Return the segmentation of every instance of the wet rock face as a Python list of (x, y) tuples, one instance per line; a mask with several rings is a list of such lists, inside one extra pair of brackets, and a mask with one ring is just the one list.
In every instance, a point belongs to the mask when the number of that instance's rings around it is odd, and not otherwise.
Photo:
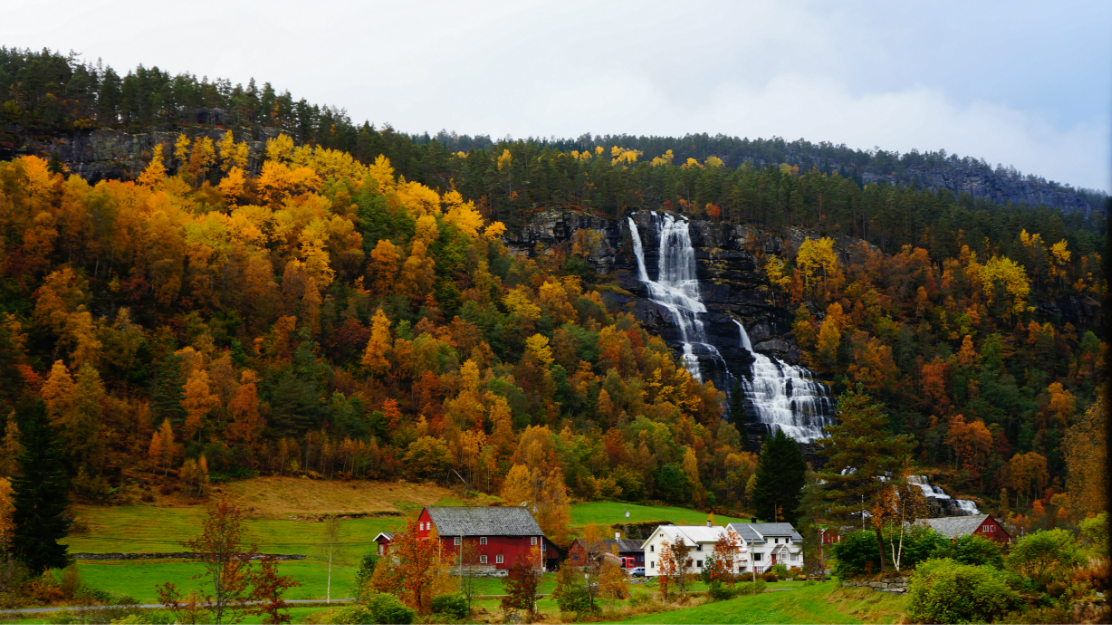
[[(746, 372), (753, 358), (742, 348), (735, 318), (744, 322), (756, 350), (793, 364), (799, 362), (799, 352), (790, 330), (792, 313), (781, 301), (775, 301), (763, 271), (757, 263), (757, 253), (780, 253), (781, 240), (750, 227), (691, 220), (689, 230), (696, 257), (696, 268), (702, 299), (708, 311), (702, 318), (708, 339), (719, 351), (732, 371)], [(602, 279), (610, 278), (620, 289), (630, 293), (604, 292), (603, 297), (616, 309), (629, 311), (649, 330), (659, 335), (674, 347), (679, 346), (679, 333), (668, 310), (649, 300), (646, 286), (640, 282), (627, 220), (608, 220), (567, 211), (552, 210), (541, 213), (523, 228), (506, 232), (505, 243), (510, 249), (531, 254), (537, 253), (537, 243), (549, 249), (562, 244), (585, 246), (591, 266)], [(660, 243), (657, 230), (651, 225), (652, 215), (645, 210), (630, 215), (639, 226), (647, 274), (657, 280)], [(703, 368), (718, 387), (725, 390), (730, 383), (723, 375), (718, 375), (705, 362)]]

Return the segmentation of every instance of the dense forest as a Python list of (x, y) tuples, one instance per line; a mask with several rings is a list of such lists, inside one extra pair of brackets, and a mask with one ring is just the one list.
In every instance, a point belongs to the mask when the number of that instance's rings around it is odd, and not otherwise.
[[(747, 506), (757, 456), (727, 417), (725, 394), (690, 377), (666, 345), (622, 311), (606, 309), (585, 248), (574, 241), (533, 258), (509, 253), (500, 237), (544, 209), (562, 208), (614, 219), (639, 208), (674, 210), (693, 218), (751, 225), (785, 239), (779, 256), (756, 251), (777, 301), (795, 311), (794, 333), (808, 365), (839, 394), (858, 386), (885, 405), (891, 431), (912, 434), (918, 467), (1023, 525), (1069, 523), (1103, 509), (1104, 415), (1094, 407), (1105, 372), (1104, 325), (1106, 214), (991, 202), (883, 182), (864, 185), (842, 165), (786, 158), (786, 143), (692, 139), (583, 138), (568, 142), (413, 137), (351, 122), (341, 109), (316, 106), (252, 81), (247, 87), (139, 67), (125, 76), (54, 54), (0, 50), (1, 122), (45, 133), (97, 128), (174, 127), (178, 140), (157, 147), (136, 179), (87, 182), (49, 159), (27, 155), (0, 164), (0, 395), (6, 407), (28, 391), (42, 397), (62, 438), (78, 496), (88, 500), (125, 499), (139, 474), (192, 493), (215, 481), (264, 473), (346, 478), (437, 478), (489, 493), (533, 483), (542, 508), (568, 497), (663, 501), (736, 510)], [(0, 454), (0, 472), (10, 472), (19, 448), (18, 427), (9, 417)], [(255, 152), (245, 143), (259, 126), (283, 132)], [(895, 168), (940, 156), (873, 154)], [(804, 146), (792, 154), (830, 152), (834, 160), (850, 158), (840, 147)], [(767, 150), (759, 160), (739, 158), (737, 150)], [(796, 247), (788, 235), (800, 229), (810, 238)], [(220, 142), (199, 131), (226, 130)]]

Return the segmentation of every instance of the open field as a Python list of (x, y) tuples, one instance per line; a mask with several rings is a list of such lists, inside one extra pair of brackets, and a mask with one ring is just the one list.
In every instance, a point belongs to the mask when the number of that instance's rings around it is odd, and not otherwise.
[(901, 619), (906, 608), (907, 598), (865, 589), (844, 589), (833, 582), (795, 587), (787, 592), (768, 592), (753, 596), (744, 596), (725, 601), (707, 603), (690, 608), (640, 615), (620, 623), (695, 623), (716, 624), (739, 623), (895, 623)]
[[(581, 526), (592, 522), (610, 525), (618, 525), (626, 522), (633, 523), (656, 521), (669, 521), (676, 524), (701, 525), (705, 523), (708, 517), (707, 513), (677, 507), (661, 506), (645, 506), (619, 502), (598, 501), (572, 505), (572, 526)], [(720, 516), (715, 516), (715, 523), (719, 525), (734, 522), (745, 522), (749, 519)], [(630, 517), (626, 519), (624, 515), (628, 509)]]
[(290, 477), (262, 477), (253, 479), (226, 483), (219, 487), (219, 492), (244, 511), (245, 516), (259, 518), (286, 519), (290, 517), (318, 517), (324, 515), (362, 515), (405, 514), (433, 504), (449, 505), (444, 499), (454, 499), (453, 491), (439, 486), (423, 483), (391, 482), (318, 480)]

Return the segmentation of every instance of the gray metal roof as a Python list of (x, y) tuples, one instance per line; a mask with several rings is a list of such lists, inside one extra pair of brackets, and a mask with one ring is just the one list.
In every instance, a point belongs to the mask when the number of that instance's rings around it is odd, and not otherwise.
[(923, 522), (934, 529), (937, 532), (951, 538), (956, 538), (974, 533), (990, 515), (976, 515), (972, 516), (961, 516), (924, 519)]
[(543, 532), (527, 508), (521, 507), (427, 507), (426, 509), (439, 535), (443, 537), (455, 536), (543, 536)]
[[(629, 552), (638, 552), (642, 551), (642, 541), (638, 540), (624, 539), (603, 539), (599, 541), (602, 553), (611, 553), (616, 545), (619, 554)], [(574, 542), (582, 543), (586, 549), (586, 543), (582, 539), (578, 539)]]
[(802, 542), (803, 538), (790, 523), (732, 523), (728, 526), (738, 533), (747, 543), (763, 544), (766, 537), (790, 537), (793, 541)]

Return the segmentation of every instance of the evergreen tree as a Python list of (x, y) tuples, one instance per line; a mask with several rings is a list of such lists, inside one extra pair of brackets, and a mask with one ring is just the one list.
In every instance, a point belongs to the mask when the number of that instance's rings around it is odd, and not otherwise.
[[(840, 521), (847, 526), (861, 522), (861, 514), (866, 510), (871, 510), (887, 488), (900, 482), (900, 469), (906, 461), (912, 449), (912, 437), (908, 435), (892, 435), (885, 430), (888, 418), (880, 404), (874, 403), (871, 397), (863, 392), (863, 386), (859, 383), (856, 390), (848, 390), (838, 398), (836, 412), (839, 423), (826, 427), (830, 437), (818, 440), (820, 454), (826, 456), (827, 462), (817, 477), (825, 483), (820, 493), (828, 520)], [(880, 553), (881, 572), (885, 570), (886, 562), (881, 524), (873, 524)]]
[(745, 394), (739, 381), (735, 380), (730, 393), (729, 404), (729, 412), (730, 420), (735, 426), (741, 436), (741, 449), (744, 451), (751, 451), (751, 446), (748, 434), (748, 425), (751, 421), (748, 407), (745, 398)]
[(754, 510), (759, 518), (767, 521), (796, 523), (802, 488), (805, 484), (807, 466), (798, 443), (777, 428), (774, 433), (766, 438), (761, 450), (756, 473), (753, 497)]
[(156, 424), (165, 419), (170, 419), (172, 423), (180, 426), (184, 422), (186, 415), (182, 402), (184, 398), (184, 384), (183, 357), (171, 353), (163, 362), (158, 371), (152, 398)]
[(23, 449), (18, 459), (19, 475), (12, 478), (12, 555), (26, 566), (34, 576), (52, 568), (62, 568), (68, 564), (67, 547), (57, 542), (67, 535), (67, 523), (64, 515), (68, 504), (69, 479), (66, 472), (60, 445), (47, 417), (45, 404), (40, 400), (25, 400), (16, 411), (21, 434), (20, 441)]

